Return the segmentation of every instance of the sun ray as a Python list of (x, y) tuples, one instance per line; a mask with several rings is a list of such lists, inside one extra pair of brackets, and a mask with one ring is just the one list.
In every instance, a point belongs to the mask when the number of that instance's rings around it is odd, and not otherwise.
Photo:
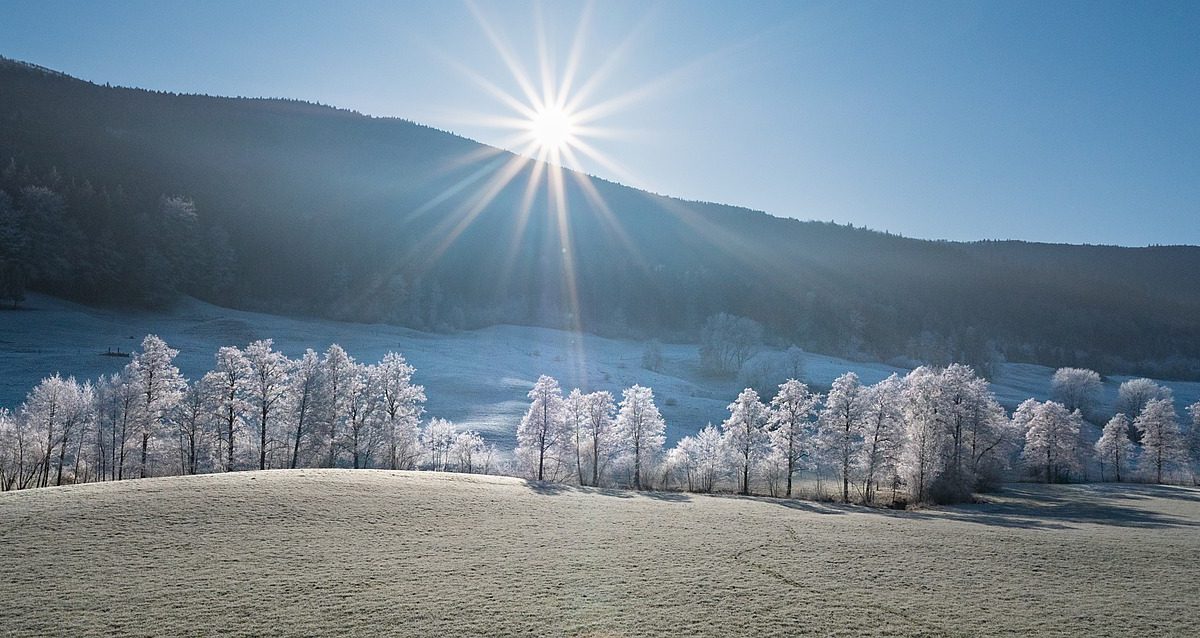
[[(450, 64), (508, 111), (474, 118), (470, 123), (508, 133), (499, 144), (513, 153), (505, 163), (472, 154), (460, 162), (466, 166), (477, 160), (485, 163), (422, 207), (423, 211), (446, 205), (472, 188), (478, 191), (450, 210), (435, 230), (436, 244), (425, 252), (431, 263), (442, 256), (515, 180), (525, 182), (520, 190), (499, 200), (501, 206), (512, 206), (507, 248), (500, 260), (498, 271), (500, 290), (508, 289), (523, 250), (530, 248), (529, 227), (536, 214), (546, 230), (531, 244), (541, 250), (533, 260), (537, 268), (550, 268), (538, 280), (558, 290), (543, 290), (565, 315), (555, 320), (578, 335), (585, 326), (579, 267), (593, 256), (578, 251), (591, 245), (576, 235), (595, 228), (613, 241), (620, 255), (611, 255), (649, 273), (648, 257), (639, 250), (616, 211), (604, 200), (604, 190), (585, 171), (589, 165), (630, 184), (637, 182), (631, 175), (592, 143), (596, 139), (619, 139), (625, 131), (605, 125), (602, 120), (672, 85), (684, 71), (678, 70), (648, 84), (601, 99), (596, 98), (650, 22), (651, 11), (605, 57), (596, 69), (584, 69), (586, 44), (595, 5), (590, 0), (581, 8), (565, 57), (559, 60), (542, 5), (535, 4), (530, 27), (534, 64), (523, 65), (512, 47), (474, 2), (468, 2), (472, 15), (514, 82), (509, 89), (458, 64)], [(578, 378), (586, 381), (586, 363), (582, 337), (576, 336), (570, 342), (578, 347), (572, 362)]]
[(527, 99), (531, 103), (537, 103), (537, 92), (531, 81), (511, 50), (490, 25), (480, 9), (473, 1), (468, 0), (467, 4), (474, 17), (490, 42), (500, 56)]

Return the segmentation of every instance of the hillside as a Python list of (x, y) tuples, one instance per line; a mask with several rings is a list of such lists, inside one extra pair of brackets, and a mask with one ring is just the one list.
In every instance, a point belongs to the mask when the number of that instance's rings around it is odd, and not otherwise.
[(1200, 247), (1129, 248), (996, 242), (962, 243), (922, 241), (826, 223), (796, 221), (729, 206), (683, 201), (569, 173), (565, 178), (565, 213), (552, 210), (544, 179), (525, 207), (526, 186), (542, 167), (493, 148), (420, 125), (294, 101), (179, 95), (89, 83), (23, 63), (0, 59), (0, 212), (26, 236), (6, 241), (0, 260), (0, 291), (23, 286), (94, 304), (166, 305), (180, 293), (240, 309), (396, 324), (430, 331), (510, 324), (579, 329), (605, 335), (693, 340), (706, 316), (723, 310), (759, 320), (777, 343), (881, 362), (904, 356), (940, 364), (955, 359), (982, 366), (998, 353), (1011, 361), (1092, 366), (1104, 372), (1200, 379)]
[(1194, 601), (1200, 594), (1194, 559), (1200, 548), (1200, 491), (1184, 488), (1113, 486), (1013, 486), (988, 505), (905, 513), (767, 499), (593, 490), (481, 476), (376, 471), (298, 470), (154, 479), (0, 494), (0, 596), (4, 601), (5, 636), (234, 635), (590, 635), (857, 635), (1188, 635), (1200, 620)]
[[(476, 429), (508, 449), (518, 422), (528, 406), (526, 394), (541, 373), (553, 375), (567, 387), (619, 392), (634, 383), (651, 386), (668, 425), (668, 442), (694, 433), (707, 422), (718, 423), (728, 416), (726, 407), (743, 387), (737, 380), (716, 379), (700, 371), (696, 343), (663, 344), (664, 366), (660, 373), (641, 368), (642, 342), (532, 327), (504, 325), (450, 334), (429, 333), (393, 326), (278, 316), (228, 309), (192, 300), (179, 303), (172, 310), (144, 311), (97, 309), (41, 295), (32, 295), (22, 311), (0, 311), (0, 356), (5, 364), (0, 379), (0, 407), (15, 408), (40, 379), (55, 372), (84, 379), (121, 371), (128, 358), (103, 356), (109, 350), (133, 351), (146, 333), (156, 333), (180, 350), (177, 362), (185, 376), (194, 380), (213, 367), (215, 351), (222, 345), (244, 346), (254, 339), (273, 338), (278, 349), (295, 358), (307, 348), (321, 350), (337, 342), (362, 361), (376, 362), (389, 350), (401, 351), (418, 370), (414, 381), (426, 386), (428, 415), (454, 420), (461, 428)], [(1048, 399), (1051, 368), (1027, 364), (1001, 364), (991, 388), (1010, 411), (1027, 398)], [(905, 369), (808, 352), (805, 357), (805, 380), (822, 391), (843, 372), (854, 371), (868, 384)], [(1200, 382), (1163, 382), (1173, 390), (1178, 411), (1200, 399)], [(1100, 412), (1109, 414), (1123, 376), (1105, 378)]]

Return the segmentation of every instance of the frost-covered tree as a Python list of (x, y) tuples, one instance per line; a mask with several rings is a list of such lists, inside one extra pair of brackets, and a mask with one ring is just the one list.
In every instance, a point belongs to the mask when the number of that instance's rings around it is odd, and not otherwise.
[(124, 478), (124, 470), (128, 439), (137, 415), (137, 403), (139, 396), (124, 372), (103, 378), (97, 386), (97, 408), (102, 432), (107, 432), (108, 473), (110, 480), (120, 480)]
[(259, 440), (258, 444), (259, 451), (258, 466), (260, 470), (267, 468), (268, 434), (277, 416), (276, 410), (284, 400), (289, 387), (289, 362), (286, 356), (273, 349), (273, 339), (253, 341), (244, 349), (243, 354), (250, 367), (250, 379), (248, 397), (257, 415)]
[(768, 423), (770, 444), (773, 451), (783, 464), (786, 477), (785, 495), (790, 498), (793, 493), (793, 479), (801, 461), (810, 451), (813, 425), (812, 420), (821, 397), (810, 391), (807, 385), (793, 377), (778, 386), (778, 391), (772, 400)]
[(862, 386), (856, 374), (852, 372), (848, 372), (835, 379), (825, 401), (825, 405), (819, 416), (818, 425), (822, 449), (826, 455), (835, 465), (842, 482), (842, 501), (848, 503), (850, 499), (850, 487), (853, 464), (860, 452), (861, 440), (858, 435), (862, 428), (863, 410)]
[(803, 350), (794, 345), (783, 351), (769, 351), (756, 354), (744, 363), (737, 377), (741, 386), (755, 389), (764, 399), (776, 391), (779, 384), (789, 379), (802, 380), (805, 373), (805, 362), (806, 356)]
[(1080, 460), (1077, 455), (1080, 432), (1083, 420), (1080, 411), (1069, 411), (1063, 404), (1051, 400), (1032, 407), (1025, 436), (1025, 445), (1021, 456), (1026, 466), (1032, 472), (1043, 474), (1047, 483), (1068, 478), (1070, 472), (1080, 470)]
[(564, 431), (564, 402), (558, 380), (542, 374), (527, 395), (532, 402), (517, 429), (517, 458), (525, 463), (528, 473), (538, 480), (545, 480), (547, 455), (553, 457), (557, 447), (561, 444)]
[(1116, 405), (1116, 411), (1127, 416), (1130, 428), (1129, 435), (1134, 442), (1140, 441), (1140, 435), (1134, 427), (1131, 419), (1135, 419), (1142, 411), (1150, 400), (1157, 399), (1172, 399), (1172, 393), (1170, 389), (1145, 378), (1125, 380), (1119, 387)]
[(214, 419), (214, 411), (212, 406), (213, 392), (205, 383), (204, 379), (200, 379), (188, 386), (181, 399), (169, 415), (169, 420), (174, 426), (179, 438), (181, 473), (187, 475), (197, 474), (207, 445), (207, 437)]
[(486, 452), (486, 444), (478, 432), (472, 431), (465, 431), (457, 434), (450, 450), (451, 457), (455, 459), (458, 471), (468, 473), (475, 473), (480, 457)]
[(939, 486), (947, 499), (962, 500), (975, 490), (994, 481), (1007, 460), (1010, 445), (1016, 445), (1017, 441), (1008, 416), (991, 393), (987, 381), (977, 376), (971, 367), (953, 363), (939, 374), (940, 422), (946, 430), (946, 457), (943, 463), (943, 473)]
[(885, 478), (891, 480), (894, 489), (899, 469), (900, 456), (905, 442), (905, 427), (903, 407), (904, 383), (898, 376), (894, 374), (878, 383), (865, 388), (862, 395), (862, 418), (859, 424), (858, 436), (863, 440), (855, 464), (861, 473), (863, 484), (864, 502), (873, 501), (876, 483)]
[(411, 383), (415, 368), (407, 363), (403, 356), (397, 353), (388, 352), (377, 367), (378, 383), (384, 418), (384, 428), (388, 449), (388, 465), (390, 469), (412, 469), (416, 463), (419, 446), (417, 433), (419, 420), (424, 412), (425, 395), (423, 386)]
[(672, 489), (673, 481), (677, 482), (687, 491), (694, 491), (696, 482), (696, 472), (694, 447), (696, 442), (692, 436), (685, 436), (678, 441), (675, 446), (667, 451), (664, 456), (664, 471), (665, 477), (664, 484), (664, 489)]
[(709, 423), (696, 434), (694, 438), (695, 442), (693, 452), (697, 478), (697, 487), (704, 493), (712, 492), (730, 464), (729, 460), (730, 452), (721, 431), (716, 427)]
[(931, 367), (923, 366), (912, 370), (905, 378), (904, 406), (906, 446), (902, 455), (902, 468), (909, 486), (909, 494), (918, 502), (925, 502), (931, 499), (931, 486), (941, 473), (942, 451), (944, 444), (944, 432), (939, 422), (940, 398), (940, 377)]
[(456, 426), (450, 421), (439, 418), (432, 418), (420, 432), (420, 440), (429, 462), (430, 468), (435, 471), (445, 471), (451, 460), (451, 450), (457, 440), (458, 434)]
[(352, 467), (356, 469), (368, 467), (375, 446), (377, 417), (379, 410), (378, 376), (376, 366), (357, 363), (352, 363), (348, 368), (347, 382), (345, 386), (346, 398), (346, 426), (344, 448), (349, 450)]
[(1103, 481), (1105, 466), (1111, 468), (1117, 482), (1121, 482), (1123, 472), (1127, 475), (1127, 471), (1134, 452), (1134, 446), (1128, 435), (1130, 420), (1122, 413), (1117, 413), (1105, 426), (1101, 436), (1094, 446), (1097, 458), (1101, 467), (1101, 477)]
[(1189, 432), (1189, 448), (1192, 459), (1195, 463), (1200, 463), (1200, 400), (1185, 408), (1191, 417), (1191, 424)]
[(739, 476), (739, 492), (747, 496), (750, 492), (751, 477), (755, 464), (764, 458), (768, 452), (770, 440), (767, 434), (767, 428), (770, 415), (768, 407), (760, 401), (758, 393), (752, 389), (748, 388), (741, 392), (735, 401), (727, 406), (730, 415), (721, 425), (729, 447), (736, 459)]
[(564, 400), (563, 406), (564, 422), (564, 435), (569, 444), (574, 461), (576, 477), (580, 485), (585, 485), (585, 474), (583, 465), (587, 440), (586, 427), (588, 415), (587, 404), (587, 395), (583, 394), (581, 390), (574, 388)]
[(719, 313), (708, 318), (701, 334), (700, 358), (702, 367), (711, 373), (723, 375), (735, 375), (752, 355), (762, 340), (763, 331), (762, 326), (753, 320), (724, 313)]
[(93, 415), (94, 392), (90, 383), (81, 385), (72, 377), (64, 378), (57, 374), (43, 380), (30, 391), (18, 414), (26, 429), (26, 436), (20, 437), (20, 443), (38, 442), (30, 451), (37, 451), (30, 456), (36, 461), (35, 486), (61, 485), (68, 453)]
[(1095, 409), (1102, 387), (1100, 375), (1092, 370), (1079, 368), (1064, 367), (1056, 370), (1051, 379), (1051, 396), (1053, 400), (1061, 404), (1070, 412), (1078, 410), (1086, 415), (1091, 413)]
[(1117, 411), (1126, 415), (1138, 416), (1150, 400), (1162, 398), (1171, 398), (1172, 394), (1170, 389), (1157, 383), (1150, 379), (1142, 378), (1137, 378), (1124, 381), (1119, 387), (1116, 407)]
[(662, 371), (664, 362), (661, 343), (656, 340), (646, 341), (641, 358), (641, 364), (643, 368), (651, 371), (658, 372)]
[(127, 367), (127, 374), (139, 397), (139, 418), (137, 422), (141, 443), (140, 476), (146, 478), (149, 440), (162, 429), (164, 416), (181, 400), (186, 384), (179, 370), (173, 362), (179, 351), (169, 347), (161, 338), (152, 334), (145, 337), (141, 346), (141, 351), (133, 355)]
[(289, 385), (285, 410), (290, 425), (289, 440), (291, 449), (289, 467), (294, 469), (298, 467), (302, 443), (306, 437), (312, 437), (315, 423), (324, 411), (321, 360), (315, 351), (308, 349), (299, 359), (289, 363)]
[(239, 348), (229, 346), (218, 349), (215, 368), (204, 376), (203, 383), (211, 390), (215, 409), (220, 423), (219, 434), (223, 469), (227, 472), (236, 469), (236, 444), (238, 436), (243, 431), (245, 417), (251, 407), (247, 397), (251, 389), (251, 367)]
[(324, 419), (325, 432), (327, 448), (326, 467), (336, 467), (338, 460), (338, 445), (343, 435), (342, 429), (348, 416), (350, 400), (350, 387), (354, 384), (359, 371), (353, 358), (337, 344), (332, 344), (324, 354), (321, 360)]
[(660, 452), (665, 441), (665, 423), (655, 403), (651, 388), (635, 385), (624, 390), (615, 426), (616, 432), (632, 462), (634, 487), (639, 490), (643, 489), (643, 470), (648, 470)]
[(1187, 444), (1181, 432), (1172, 399), (1151, 399), (1133, 423), (1141, 435), (1142, 452), (1139, 463), (1143, 470), (1153, 477), (1156, 483), (1162, 483), (1164, 470), (1170, 470), (1174, 465), (1187, 463)]
[(607, 391), (597, 391), (586, 395), (587, 418), (584, 427), (585, 449), (590, 459), (591, 485), (599, 487), (603, 472), (617, 448), (618, 440), (615, 425), (616, 404), (611, 393)]
[(17, 418), (6, 408), (0, 408), (0, 492), (15, 489), (21, 485), (25, 467), (24, 446)]

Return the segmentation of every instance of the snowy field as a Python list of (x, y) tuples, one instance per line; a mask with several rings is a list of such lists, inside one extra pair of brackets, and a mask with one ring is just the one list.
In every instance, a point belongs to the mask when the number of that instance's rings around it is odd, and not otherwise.
[(588, 636), (680, 635), (1193, 636), (1200, 619), (1200, 490), (1174, 487), (1013, 485), (986, 505), (904, 512), (750, 498), (589, 490), (496, 477), (364, 470), (294, 470), (153, 479), (0, 493), (0, 596), (5, 636), (227, 635)]
[[(31, 295), (23, 309), (0, 311), (0, 406), (15, 408), (36, 382), (54, 372), (88, 379), (120, 370), (129, 359), (104, 355), (108, 350), (135, 350), (145, 334), (156, 333), (181, 352), (177, 362), (184, 374), (193, 379), (212, 367), (214, 354), (220, 345), (243, 346), (254, 339), (275, 338), (276, 347), (294, 358), (308, 348), (321, 351), (335, 341), (361, 361), (376, 363), (389, 349), (401, 352), (418, 369), (414, 381), (426, 386), (428, 415), (452, 419), (462, 428), (475, 428), (503, 446), (512, 445), (512, 434), (527, 404), (525, 395), (540, 373), (557, 377), (565, 389), (610, 390), (619, 399), (621, 389), (635, 383), (651, 386), (668, 425), (668, 445), (708, 423), (720, 423), (727, 415), (726, 408), (742, 387), (735, 381), (715, 380), (700, 372), (696, 344), (664, 344), (664, 370), (659, 374), (640, 367), (644, 343), (539, 328), (500, 326), (454, 334), (430, 334), (397, 327), (293, 318), (232, 310), (188, 300), (169, 312), (126, 312), (91, 308), (40, 295)], [(1010, 410), (1027, 397), (1048, 398), (1050, 368), (1025, 364), (1005, 364), (992, 389)], [(807, 382), (822, 389), (844, 371), (854, 370), (865, 383), (873, 383), (903, 369), (808, 353), (805, 363)], [(1200, 398), (1200, 383), (1170, 382), (1179, 410)], [(1103, 401), (1110, 406), (1124, 377), (1106, 378)]]

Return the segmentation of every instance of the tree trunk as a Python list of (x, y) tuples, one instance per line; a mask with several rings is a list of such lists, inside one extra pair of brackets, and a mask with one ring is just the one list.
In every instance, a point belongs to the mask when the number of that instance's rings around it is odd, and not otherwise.
[(57, 463), (56, 480), (55, 486), (61, 485), (63, 470), (63, 466), (65, 459), (65, 451), (67, 442), (65, 436), (65, 430), (64, 433), (64, 440), (60, 446), (59, 455)]
[(228, 410), (227, 419), (227, 434), (228, 438), (227, 459), (227, 466), (226, 471), (229, 472), (233, 471), (234, 463), (234, 428), (235, 416), (232, 407)]
[(786, 488), (786, 497), (791, 498), (793, 494), (793, 478), (795, 462), (794, 461), (794, 442), (792, 441), (792, 437), (789, 436), (789, 445), (788, 456)]
[(295, 432), (293, 451), (290, 463), (290, 468), (295, 469), (298, 462), (298, 454), (302, 435), (302, 431), (306, 406), (302, 405)]
[(260, 470), (265, 470), (266, 450), (266, 437), (268, 413), (268, 409), (264, 401), (261, 409), (260, 428)]
[(146, 467), (149, 433), (143, 431), (142, 438), (140, 470), (140, 478), (146, 478)]
[(593, 459), (592, 486), (598, 486), (598, 478), (599, 474), (598, 461), (599, 454), (598, 447), (598, 441), (597, 437), (593, 437)]

